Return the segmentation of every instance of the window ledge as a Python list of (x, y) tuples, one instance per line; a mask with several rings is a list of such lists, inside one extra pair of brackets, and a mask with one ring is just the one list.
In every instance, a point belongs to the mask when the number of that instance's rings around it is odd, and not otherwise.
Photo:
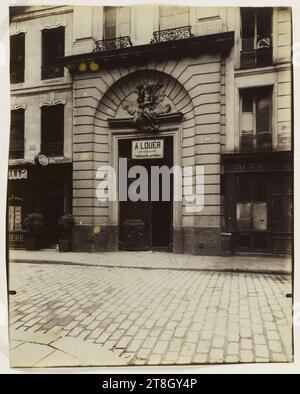
[(65, 76), (63, 76), (61, 77), (45, 79), (41, 79), (41, 83), (44, 85), (48, 84), (52, 84), (63, 83), (65, 78)]
[(257, 73), (265, 73), (269, 71), (272, 72), (272, 71), (276, 71), (276, 65), (274, 62), (272, 65), (255, 67), (250, 67), (246, 68), (244, 67), (240, 67), (240, 66), (235, 69), (235, 74), (236, 76), (241, 75), (253, 74), (254, 72)]

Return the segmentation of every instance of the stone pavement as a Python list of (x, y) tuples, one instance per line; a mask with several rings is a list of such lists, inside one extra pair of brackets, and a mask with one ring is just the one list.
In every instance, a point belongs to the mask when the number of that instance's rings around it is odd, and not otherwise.
[(150, 269), (155, 269), (204, 270), (215, 271), (267, 273), (290, 274), (292, 270), (292, 264), (291, 257), (237, 256), (221, 257), (223, 256), (197, 256), (158, 252), (127, 252), (95, 253), (76, 253), (72, 252), (66, 253), (60, 253), (53, 250), (31, 251), (15, 250), (9, 250), (9, 256), (11, 261), (22, 262), (35, 262), (42, 263), (46, 262), (55, 264), (90, 265), (106, 267), (120, 267)]
[(268, 362), (292, 362), (292, 299), (285, 296), (292, 291), (290, 276), (246, 273), (232, 273), (183, 270), (142, 269), (53, 264), (10, 263), (10, 290), (16, 290), (16, 295), (10, 295), (10, 312), (11, 366), (18, 367), (82, 366), (93, 365), (169, 365)]

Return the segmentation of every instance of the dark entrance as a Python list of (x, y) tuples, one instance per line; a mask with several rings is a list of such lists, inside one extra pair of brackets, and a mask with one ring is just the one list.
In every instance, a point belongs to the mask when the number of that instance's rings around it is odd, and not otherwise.
[(44, 226), (40, 248), (53, 248), (58, 244), (59, 236), (60, 236), (58, 224), (59, 217), (63, 214), (72, 212), (72, 166), (68, 164), (60, 164), (58, 165), (50, 165), (46, 168), (35, 166), (34, 169), (34, 175), (32, 181), (33, 185), (32, 190), (35, 190), (35, 197), (32, 202), (32, 206), (31, 211), (42, 213), (44, 220)]
[(42, 184), (43, 184), (41, 200), (41, 212), (44, 218), (45, 228), (45, 237), (43, 237), (44, 247), (49, 247), (51, 248), (58, 243), (59, 234), (58, 229), (58, 220), (60, 216), (64, 213), (65, 193), (65, 188), (64, 179), (60, 178), (57, 179), (43, 180)]
[[(157, 201), (151, 201), (151, 185), (155, 181), (151, 174), (151, 168), (155, 166), (158, 167), (166, 166), (169, 170), (173, 165), (173, 137), (160, 137), (158, 138), (149, 138), (147, 141), (163, 140), (163, 148), (162, 157), (158, 158), (133, 158), (132, 145), (132, 140), (119, 140), (119, 158), (127, 158), (128, 171), (134, 166), (142, 166), (147, 170), (148, 178), (148, 201), (132, 201), (129, 199), (126, 201), (120, 201), (120, 232), (119, 236), (120, 242), (120, 247), (124, 250), (172, 250), (172, 233), (173, 211), (173, 175), (170, 176), (170, 192), (168, 200), (163, 195), (163, 187), (168, 188), (161, 174), (159, 177), (159, 191)], [(128, 179), (128, 189), (135, 180), (136, 179)]]

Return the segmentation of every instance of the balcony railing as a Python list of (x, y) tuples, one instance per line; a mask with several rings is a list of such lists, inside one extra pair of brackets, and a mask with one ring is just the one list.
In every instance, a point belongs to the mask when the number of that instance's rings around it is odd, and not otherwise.
[(62, 142), (58, 143), (45, 143), (41, 145), (41, 152), (46, 155), (50, 157), (59, 157), (64, 155), (64, 143)]
[(241, 64), (242, 68), (254, 67), (267, 66), (272, 65), (273, 61), (273, 57), (272, 38), (271, 36), (265, 36), (267, 37), (257, 38), (256, 43), (254, 37), (250, 38), (242, 39)]
[(182, 27), (174, 28), (155, 31), (153, 34), (153, 38), (151, 39), (150, 44), (154, 44), (156, 43), (175, 40), (191, 38), (195, 36), (191, 33), (191, 26), (184, 26)]
[(42, 68), (42, 79), (49, 79), (63, 77), (64, 75), (64, 66), (62, 65), (53, 64), (49, 64), (47, 65), (43, 65)]
[(242, 134), (240, 137), (240, 151), (243, 152), (250, 152), (271, 151), (272, 149), (272, 132), (267, 131), (269, 132), (261, 132), (256, 135), (249, 133)]
[(273, 65), (272, 64), (273, 53), (272, 48), (260, 48), (262, 49), (258, 49), (249, 51), (242, 51), (241, 54), (241, 66), (242, 68), (255, 67), (260, 67)]
[(125, 37), (120, 37), (112, 39), (99, 40), (95, 42), (96, 46), (94, 50), (92, 51), (95, 53), (105, 51), (120, 49), (130, 47), (132, 46), (132, 44), (130, 36), (123, 36)]

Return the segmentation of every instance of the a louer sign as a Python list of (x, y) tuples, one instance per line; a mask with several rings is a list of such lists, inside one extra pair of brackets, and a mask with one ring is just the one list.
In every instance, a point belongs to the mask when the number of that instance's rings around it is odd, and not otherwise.
[(150, 140), (133, 140), (132, 143), (132, 159), (154, 159), (163, 158), (164, 154), (164, 140), (162, 139), (152, 139)]

